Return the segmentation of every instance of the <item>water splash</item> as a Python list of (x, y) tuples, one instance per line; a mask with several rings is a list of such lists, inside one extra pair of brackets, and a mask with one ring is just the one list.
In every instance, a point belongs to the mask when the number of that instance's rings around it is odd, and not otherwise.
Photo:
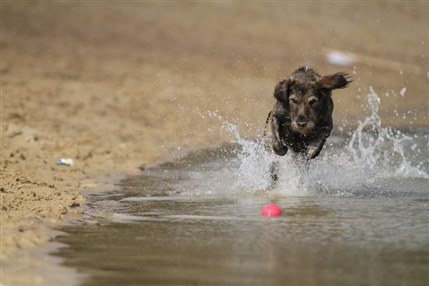
[[(409, 178), (424, 179), (429, 179), (428, 169), (427, 142), (427, 134), (412, 136), (391, 128), (384, 128), (379, 114), (380, 99), (372, 87), (368, 96), (368, 104), (372, 113), (352, 131), (341, 148), (331, 148), (328, 143), (322, 155), (311, 161), (309, 168), (304, 162), (298, 162), (289, 155), (282, 157), (278, 157), (265, 150), (262, 139), (252, 140), (241, 138), (236, 125), (225, 122), (224, 128), (230, 132), (241, 147), (237, 154), (239, 163), (237, 179), (235, 189), (249, 189), (258, 190), (271, 188), (273, 192), (282, 195), (306, 196), (323, 193), (329, 195), (338, 195), (343, 196), (364, 194), (377, 192), (390, 192), (385, 180), (393, 179), (397, 180)], [(274, 186), (269, 175), (268, 168), (274, 162), (278, 162), (280, 179)]]
[(238, 144), (240, 148), (236, 150), (237, 157), (239, 164), (237, 172), (237, 179), (234, 185), (235, 189), (249, 189), (254, 190), (267, 189), (272, 184), (268, 169), (269, 164), (275, 159), (273, 155), (265, 150), (262, 139), (253, 140), (242, 138), (239, 133), (237, 125), (228, 123), (223, 126), (227, 130), (234, 136), (234, 142)]
[[(215, 112), (210, 112), (208, 116), (222, 123), (221, 132), (225, 132), (234, 139), (232, 143), (219, 148), (197, 150), (146, 171), (144, 179), (136, 185), (139, 193), (143, 190), (145, 194), (154, 196), (179, 195), (204, 198), (208, 196), (241, 197), (250, 195), (277, 196), (366, 196), (387, 197), (407, 194), (407, 192), (426, 192), (429, 181), (428, 138), (427, 129), (408, 132), (383, 127), (379, 114), (380, 98), (371, 87), (367, 102), (371, 113), (353, 130), (347, 136), (331, 135), (321, 155), (308, 163), (298, 156), (292, 156), (290, 152), (284, 157), (276, 156), (267, 148), (263, 137), (249, 139), (240, 135), (239, 124), (233, 124)], [(279, 180), (273, 183), (269, 170), (273, 163), (277, 165)]]
[[(352, 159), (355, 164), (360, 166), (375, 173), (374, 176), (379, 177), (388, 177), (392, 176), (409, 177), (417, 177), (428, 178), (427, 172), (423, 170), (422, 165), (424, 160), (415, 165), (411, 163), (412, 155), (408, 151), (412, 151), (418, 155), (423, 155), (420, 149), (417, 149), (412, 137), (391, 128), (382, 128), (381, 121), (378, 112), (380, 102), (379, 98), (371, 86), (368, 98), (368, 103), (371, 108), (371, 115), (364, 120), (357, 128), (352, 135), (347, 147), (346, 152), (351, 155)], [(364, 132), (367, 128), (370, 132)]]

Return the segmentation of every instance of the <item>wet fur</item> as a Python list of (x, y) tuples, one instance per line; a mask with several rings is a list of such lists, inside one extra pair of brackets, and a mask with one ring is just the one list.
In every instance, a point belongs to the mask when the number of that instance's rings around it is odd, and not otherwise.
[(286, 79), (279, 82), (275, 88), (274, 95), (276, 102), (272, 110), (268, 115), (266, 123), (266, 130), (269, 126), (271, 130), (271, 147), (275, 154), (282, 156), (286, 155), (289, 149), (298, 154), (302, 154), (308, 160), (312, 159), (318, 156), (331, 132), (333, 126), (332, 119), (332, 114), (334, 106), (331, 96), (333, 89), (344, 88), (352, 81), (346, 73), (337, 73), (321, 77), (317, 72), (310, 68), (306, 67), (301, 67), (294, 72)]

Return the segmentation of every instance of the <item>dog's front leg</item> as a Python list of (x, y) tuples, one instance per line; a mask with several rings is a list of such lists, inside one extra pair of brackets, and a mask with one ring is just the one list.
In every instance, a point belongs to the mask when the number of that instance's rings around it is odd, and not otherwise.
[(288, 149), (283, 143), (281, 139), (280, 132), (280, 123), (277, 117), (273, 115), (272, 120), (272, 135), (273, 139), (272, 146), (273, 150), (277, 155), (282, 156), (286, 155)]
[(322, 149), (326, 141), (326, 138), (328, 138), (330, 134), (332, 127), (323, 127), (319, 132), (318, 136), (309, 143), (307, 149), (307, 160), (308, 160), (312, 159), (318, 156)]
[(313, 142), (312, 143), (312, 144), (308, 146), (307, 153), (307, 160), (309, 160), (314, 158), (318, 156), (321, 151), (326, 140), (324, 137), (321, 141)]

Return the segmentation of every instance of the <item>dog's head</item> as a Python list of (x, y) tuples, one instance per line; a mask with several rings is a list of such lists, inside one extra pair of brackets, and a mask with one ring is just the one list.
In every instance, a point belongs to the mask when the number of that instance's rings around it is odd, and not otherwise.
[(348, 75), (344, 73), (338, 73), (321, 77), (317, 73), (311, 69), (305, 68), (301, 68), (293, 73), (288, 79), (280, 82), (275, 89), (274, 96), (284, 107), (289, 113), (291, 121), (291, 127), (293, 131), (305, 135), (312, 133), (320, 121), (327, 116), (331, 116), (333, 107), (331, 96), (332, 89), (345, 88), (350, 82)]

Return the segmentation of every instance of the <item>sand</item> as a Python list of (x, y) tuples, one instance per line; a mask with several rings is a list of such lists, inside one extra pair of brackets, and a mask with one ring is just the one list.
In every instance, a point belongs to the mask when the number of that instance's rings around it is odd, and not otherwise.
[[(160, 2), (156, 3), (68, 2), (1, 2), (1, 163), (0, 167), (1, 231), (1, 260), (0, 285), (74, 285), (80, 276), (47, 255), (58, 245), (51, 243), (61, 225), (82, 217), (85, 194), (96, 189), (104, 191), (114, 188), (117, 180), (126, 175), (144, 172), (144, 166), (196, 148), (201, 148), (233, 140), (233, 136), (222, 127), (227, 123), (236, 124), (242, 136), (255, 137), (261, 134), (266, 116), (274, 102), (272, 95), (275, 84), (301, 65), (309, 65), (323, 74), (344, 71), (353, 75), (353, 84), (348, 88), (334, 92), (335, 112), (335, 126), (353, 127), (369, 112), (365, 101), (371, 85), (379, 95), (382, 105), (380, 111), (384, 124), (399, 127), (428, 126), (428, 30), (429, 24), (428, 3), (326, 3), (196, 3)], [(354, 62), (351, 66), (337, 66), (327, 62), (327, 55), (333, 50), (350, 53)], [(61, 158), (73, 158), (73, 166), (56, 165)]]

